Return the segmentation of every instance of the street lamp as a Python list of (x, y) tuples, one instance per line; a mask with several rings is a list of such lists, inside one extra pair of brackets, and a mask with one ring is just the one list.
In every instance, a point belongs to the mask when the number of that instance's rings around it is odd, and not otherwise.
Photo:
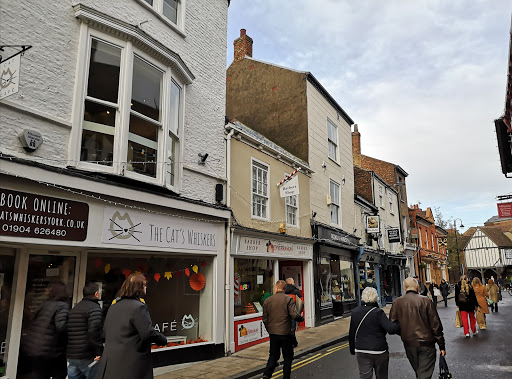
[[(458, 267), (459, 279), (460, 281), (461, 272), (460, 253), (459, 254), (458, 242), (456, 225), (456, 221), (459, 220), (460, 222), (460, 227), (463, 228), (464, 226), (461, 219), (459, 218), (455, 218), (454, 221), (454, 229), (456, 244), (457, 255), (458, 261)], [(464, 270), (462, 270), (462, 273), (464, 273)]]

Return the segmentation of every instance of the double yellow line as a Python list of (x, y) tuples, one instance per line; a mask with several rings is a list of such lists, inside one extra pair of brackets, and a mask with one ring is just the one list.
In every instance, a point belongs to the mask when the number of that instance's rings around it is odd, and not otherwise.
[[(292, 371), (296, 370), (316, 361), (329, 355), (336, 352), (348, 347), (349, 345), (350, 344), (346, 343), (345, 344), (337, 346), (333, 348), (328, 349), (325, 353), (321, 354), (317, 354), (306, 359), (296, 363), (292, 365)], [(281, 369), (273, 374), (271, 378), (278, 378), (282, 376), (283, 374), (283, 370)]]

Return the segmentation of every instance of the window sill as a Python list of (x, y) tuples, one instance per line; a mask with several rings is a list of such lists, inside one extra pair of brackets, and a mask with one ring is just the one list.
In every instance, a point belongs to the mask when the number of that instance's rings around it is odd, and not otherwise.
[(341, 164), (335, 160), (331, 157), (329, 155), (328, 159), (332, 162), (336, 164), (337, 166), (341, 167)]
[(251, 214), (251, 219), (260, 221), (269, 222), (269, 223), (271, 222), (270, 218), (264, 218), (252, 215)]
[[(182, 37), (186, 39), (186, 35), (184, 31), (180, 27), (169, 20), (164, 16), (154, 9), (153, 7), (143, 0), (137, 0), (139, 4), (140, 4), (152, 13), (157, 17), (163, 22), (169, 26), (174, 31)], [(179, 14), (178, 17), (180, 16)]]

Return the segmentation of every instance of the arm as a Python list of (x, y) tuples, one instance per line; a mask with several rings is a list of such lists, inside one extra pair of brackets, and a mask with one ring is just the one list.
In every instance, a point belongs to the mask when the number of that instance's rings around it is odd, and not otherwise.
[(355, 355), (355, 332), (357, 328), (357, 325), (354, 317), (351, 317), (350, 323), (349, 336), (349, 348), (351, 355)]
[(134, 325), (137, 330), (143, 341), (149, 344), (154, 343), (160, 346), (167, 344), (167, 338), (162, 334), (158, 332), (153, 329), (151, 320), (148, 308), (144, 305), (135, 310), (133, 317), (133, 321)]
[(397, 322), (398, 322), (396, 311), (395, 302), (393, 302), (392, 305), (389, 315), (389, 319), (392, 323)]
[(69, 313), (69, 308), (67, 304), (63, 302), (63, 305), (60, 305), (57, 309), (55, 315), (55, 324), (56, 330), (58, 334), (65, 333), (67, 330), (67, 325)]
[(392, 334), (399, 334), (400, 332), (400, 325), (396, 322), (391, 322), (386, 315), (383, 310), (379, 310), (379, 322), (381, 326), (387, 333)]
[(88, 326), (87, 337), (89, 346), (93, 347), (94, 352), (96, 356), (101, 356), (103, 351), (102, 334), (102, 311), (100, 307), (92, 309), (89, 313), (88, 318)]
[(459, 297), (460, 289), (458, 285), (455, 285), (455, 302), (457, 307), (459, 307)]
[(427, 313), (429, 316), (429, 321), (432, 332), (441, 352), (446, 350), (445, 345), (445, 341), (443, 331), (443, 327), (436, 308), (432, 302), (428, 302), (427, 307)]
[(293, 319), (300, 322), (304, 320), (304, 319), (300, 314), (297, 309), (296, 305), (292, 298), (289, 298), (288, 303), (287, 301), (288, 311), (289, 313), (292, 318)]
[(268, 324), (269, 319), (268, 310), (268, 304), (267, 300), (269, 299), (266, 299), (263, 304), (263, 311), (262, 320), (265, 326), (266, 329)]

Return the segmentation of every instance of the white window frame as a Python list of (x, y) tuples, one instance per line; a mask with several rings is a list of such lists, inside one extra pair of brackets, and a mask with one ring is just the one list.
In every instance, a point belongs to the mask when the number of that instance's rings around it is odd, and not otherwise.
[[(89, 171), (110, 173), (134, 179), (140, 181), (164, 186), (177, 193), (181, 192), (183, 167), (182, 162), (183, 149), (182, 142), (185, 99), (186, 86), (173, 71), (171, 67), (157, 61), (144, 52), (135, 47), (131, 41), (118, 38), (91, 28), (82, 22), (80, 40), (80, 51), (78, 55), (78, 79), (75, 88), (75, 95), (73, 109), (73, 135), (70, 141), (70, 155), (73, 159), (76, 167)], [(88, 98), (87, 93), (91, 48), (93, 39), (113, 46), (121, 50), (118, 102), (116, 106), (116, 113), (113, 155), (113, 166), (107, 166), (86, 162), (80, 160), (85, 103)], [(156, 178), (129, 171), (127, 167), (127, 156), (130, 113), (131, 89), (133, 70), (133, 63), (135, 55), (163, 72), (161, 91), (161, 126), (159, 130), (157, 155)], [(171, 107), (170, 98), (171, 81), (175, 82), (181, 89), (179, 105), (178, 125), (177, 130), (172, 130), (170, 112)], [(174, 185), (167, 180), (168, 159), (168, 151), (172, 138), (176, 139), (174, 166)], [(108, 102), (102, 102), (109, 106), (113, 105)]]
[[(331, 199), (331, 203), (329, 207), (330, 211), (330, 217), (331, 225), (341, 225), (341, 215), (340, 208), (341, 188), (340, 184), (335, 181), (331, 179), (329, 181), (329, 192)], [(337, 186), (338, 190), (338, 196), (333, 196), (333, 194), (331, 191), (331, 184), (335, 184)], [(332, 210), (334, 206), (335, 208), (336, 206), (337, 219), (337, 223), (333, 222)]]
[[(255, 158), (251, 158), (251, 178), (250, 183), (251, 205), (251, 218), (266, 221), (270, 221), (270, 206), (271, 202), (270, 197), (270, 166), (264, 162), (259, 160)], [(253, 190), (253, 182), (254, 178), (253, 173), (253, 168), (255, 164), (266, 167), (267, 171), (267, 192), (266, 199), (267, 201), (266, 206), (267, 212), (266, 217), (262, 217), (254, 214), (253, 212), (254, 208), (254, 195), (256, 195), (265, 198), (262, 194), (254, 193)]]
[[(338, 133), (338, 126), (332, 121), (328, 118), (327, 121), (328, 151), (328, 157), (332, 160), (337, 163), (339, 154), (338, 153), (339, 149), (338, 148), (338, 142), (339, 138)], [(334, 129), (334, 137), (337, 139), (334, 141), (330, 138), (329, 137), (329, 132), (331, 125)], [(331, 151), (330, 146), (334, 144), (334, 158), (331, 154)]]
[(432, 281), (431, 272), (431, 265), (432, 264), (428, 263), (426, 265), (426, 276), (427, 282), (431, 282)]
[(165, 22), (181, 35), (184, 36), (185, 26), (186, 2), (188, 0), (178, 0), (177, 22), (175, 23), (163, 14), (163, 8), (164, 0), (153, 0), (153, 5), (149, 4), (146, 0), (139, 0), (137, 1), (147, 8), (153, 13), (160, 19)]
[(389, 212), (392, 213), (393, 213), (393, 195), (389, 190), (388, 194), (389, 204)]
[(380, 207), (384, 208), (383, 193), (383, 186), (379, 184), (378, 185), (379, 201), (379, 203)]
[[(287, 227), (299, 228), (299, 204), (298, 195), (293, 195), (295, 196), (289, 196), (285, 197), (285, 220)], [(294, 208), (295, 210), (295, 224), (292, 224), (288, 222), (288, 207)], [(295, 206), (292, 205), (288, 203), (291, 198), (295, 198), (296, 204)], [(285, 179), (289, 174), (285, 173), (284, 175)]]

